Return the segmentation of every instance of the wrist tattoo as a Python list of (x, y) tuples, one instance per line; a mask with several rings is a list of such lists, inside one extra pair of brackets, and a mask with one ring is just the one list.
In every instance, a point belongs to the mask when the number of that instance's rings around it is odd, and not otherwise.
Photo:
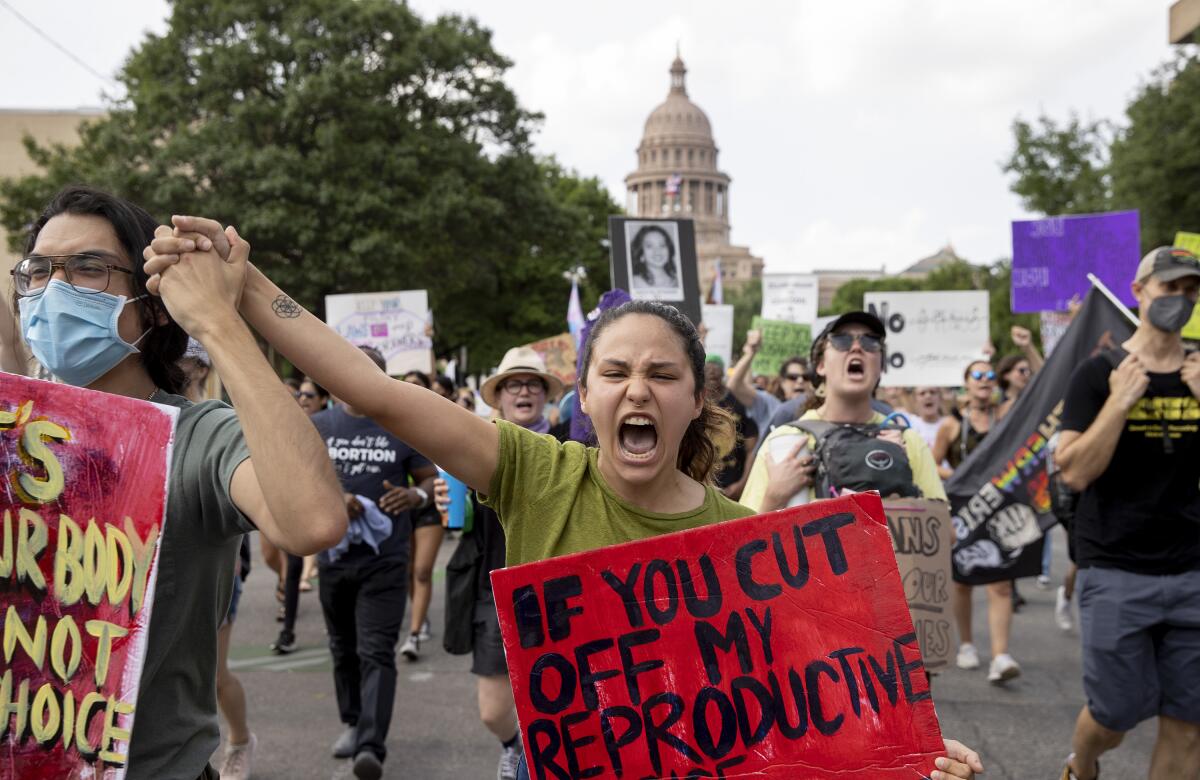
[(299, 317), (303, 309), (286, 295), (280, 294), (272, 303), (272, 308), (276, 315), (281, 318), (290, 319)]

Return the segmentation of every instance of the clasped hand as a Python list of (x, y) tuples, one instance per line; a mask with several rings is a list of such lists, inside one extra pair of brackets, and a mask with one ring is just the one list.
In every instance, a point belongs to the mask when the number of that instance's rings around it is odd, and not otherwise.
[(231, 226), (224, 229), (215, 221), (196, 217), (173, 216), (173, 226), (160, 226), (155, 232), (155, 237), (143, 253), (146, 273), (150, 276), (146, 286), (150, 292), (160, 296), (174, 320), (191, 335), (202, 340), (204, 335), (230, 318), (236, 318), (246, 274), (250, 247)]

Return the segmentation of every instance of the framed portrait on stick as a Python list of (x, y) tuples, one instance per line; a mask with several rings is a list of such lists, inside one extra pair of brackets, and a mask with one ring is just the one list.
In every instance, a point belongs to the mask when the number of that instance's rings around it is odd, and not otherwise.
[(625, 289), (634, 300), (655, 300), (675, 306), (697, 326), (702, 321), (694, 226), (691, 219), (638, 219), (613, 216), (609, 218), (610, 246), (610, 269), (613, 288)]

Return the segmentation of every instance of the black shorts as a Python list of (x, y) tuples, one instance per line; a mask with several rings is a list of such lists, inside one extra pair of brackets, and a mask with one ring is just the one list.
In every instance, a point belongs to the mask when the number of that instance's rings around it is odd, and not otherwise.
[(411, 518), (414, 531), (423, 527), (436, 525), (441, 526), (442, 522), (440, 514), (435, 507), (431, 506), (412, 513)]
[(507, 675), (508, 671), (502, 641), (498, 619), (494, 602), (490, 600), (475, 603), (473, 627), (473, 656), (471, 673), (481, 676), (490, 676)]

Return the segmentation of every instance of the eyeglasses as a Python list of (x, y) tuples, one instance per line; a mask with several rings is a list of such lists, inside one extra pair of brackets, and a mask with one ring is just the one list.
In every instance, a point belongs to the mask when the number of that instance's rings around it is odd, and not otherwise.
[(510, 379), (506, 381), (501, 385), (501, 389), (514, 395), (518, 395), (522, 389), (528, 390), (531, 394), (537, 394), (545, 391), (545, 385), (541, 379), (534, 378), (525, 380)]
[(856, 341), (865, 352), (872, 353), (880, 352), (884, 343), (880, 337), (865, 333), (841, 332), (832, 334), (828, 338), (829, 344), (841, 352), (848, 352)]
[(32, 297), (42, 294), (57, 267), (63, 269), (66, 282), (76, 291), (87, 294), (99, 293), (106, 290), (110, 281), (110, 272), (114, 270), (133, 276), (132, 270), (106, 262), (102, 257), (90, 254), (68, 255), (35, 255), (27, 257), (18, 262), (11, 272), (17, 294), (22, 297)]
[(790, 381), (796, 382), (805, 379), (805, 375), (802, 373), (789, 373), (784, 376), (784, 378)]
[(983, 379), (992, 380), (996, 380), (996, 374), (994, 370), (983, 371), (977, 370), (973, 370), (969, 373), (971, 378), (978, 381)]

